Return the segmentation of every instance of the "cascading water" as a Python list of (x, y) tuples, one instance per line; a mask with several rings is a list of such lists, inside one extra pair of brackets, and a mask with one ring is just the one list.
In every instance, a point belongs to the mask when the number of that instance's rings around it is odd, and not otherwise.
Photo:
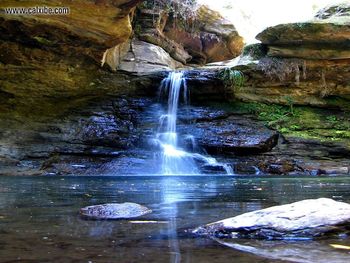
[[(188, 152), (178, 146), (177, 121), (177, 113), (179, 104), (180, 94), (183, 93), (183, 100), (185, 104), (188, 104), (188, 92), (186, 82), (182, 72), (170, 72), (167, 78), (162, 81), (160, 88), (160, 96), (165, 93), (168, 97), (168, 107), (167, 114), (160, 115), (158, 132), (155, 139), (156, 143), (160, 146), (162, 151), (161, 156), (161, 173), (167, 175), (187, 175), (200, 174), (200, 171), (196, 164), (197, 161), (214, 166), (222, 166), (225, 170), (227, 174), (232, 174), (232, 168), (224, 164), (218, 163), (215, 158), (209, 157), (196, 153)], [(193, 135), (191, 139), (194, 146), (194, 143)]]

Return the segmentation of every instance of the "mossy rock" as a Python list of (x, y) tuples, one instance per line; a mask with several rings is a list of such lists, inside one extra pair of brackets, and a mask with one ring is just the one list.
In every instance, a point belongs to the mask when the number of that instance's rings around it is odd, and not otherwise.
[(257, 60), (261, 58), (266, 56), (267, 52), (267, 46), (263, 44), (259, 43), (253, 43), (255, 44), (251, 44), (244, 47), (242, 54), (244, 56), (250, 56), (253, 60)]

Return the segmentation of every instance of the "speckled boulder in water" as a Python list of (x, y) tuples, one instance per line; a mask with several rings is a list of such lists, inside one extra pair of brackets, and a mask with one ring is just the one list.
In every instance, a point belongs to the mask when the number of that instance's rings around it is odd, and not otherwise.
[(199, 227), (192, 231), (195, 234), (209, 236), (231, 238), (246, 238), (269, 239), (289, 239), (314, 238), (324, 236), (331, 234), (345, 233), (349, 232), (350, 222), (350, 204), (339, 202), (326, 198), (305, 200), (285, 205), (275, 206), (268, 208), (243, 214), (232, 218), (229, 218)]
[(148, 208), (139, 204), (126, 202), (127, 203), (110, 203), (98, 205), (88, 206), (80, 209), (80, 214), (84, 217), (95, 219), (125, 219), (139, 217), (150, 213), (153, 211)]

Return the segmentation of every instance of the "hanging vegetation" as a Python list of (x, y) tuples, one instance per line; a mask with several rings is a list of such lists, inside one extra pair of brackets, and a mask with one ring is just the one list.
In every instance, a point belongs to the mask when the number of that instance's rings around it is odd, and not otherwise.
[(154, 13), (166, 12), (173, 21), (174, 27), (181, 27), (191, 31), (195, 31), (193, 29), (195, 25), (196, 18), (199, 5), (196, 0), (145, 0), (140, 6), (141, 9), (149, 9), (154, 10)]
[(195, 18), (197, 9), (199, 5), (198, 4), (196, 0), (146, 0), (141, 4), (140, 8), (152, 9), (160, 11), (164, 10), (165, 11), (170, 14), (174, 17), (181, 18), (186, 20)]
[(219, 77), (223, 82), (226, 88), (227, 87), (241, 88), (244, 84), (245, 79), (243, 74), (242, 72), (238, 70), (234, 70), (230, 68), (225, 68), (219, 72)]

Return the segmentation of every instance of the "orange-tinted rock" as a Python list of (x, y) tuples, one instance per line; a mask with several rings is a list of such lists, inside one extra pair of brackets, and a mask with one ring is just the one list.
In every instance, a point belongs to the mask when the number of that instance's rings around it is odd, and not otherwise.
[[(19, 21), (32, 30), (32, 33), (36, 34), (45, 33), (45, 28), (50, 27), (55, 28), (65, 34), (74, 36), (104, 47), (110, 47), (123, 42), (131, 36), (132, 30), (129, 15), (130, 10), (140, 1), (130, 0), (129, 1), (123, 0), (87, 1), (72, 1), (66, 0), (60, 1), (54, 0), (49, 2), (49, 6), (69, 7), (70, 13), (67, 15), (1, 15), (5, 20), (12, 21)], [(33, 0), (24, 2), (10, 1), (1, 1), (0, 8), (9, 7), (26, 7), (43, 6), (42, 1), (37, 1)], [(44, 28), (39, 29), (40, 25), (44, 25)]]
[(201, 6), (197, 11), (195, 19), (189, 20), (184, 20), (180, 18), (175, 18), (165, 13), (158, 13), (153, 10), (140, 10), (140, 14), (136, 17), (137, 23), (137, 28), (142, 32), (135, 32), (141, 40), (160, 46), (164, 49), (175, 59), (184, 64), (203, 64), (231, 59), (237, 57), (241, 52), (243, 48), (243, 39), (238, 33), (233, 25), (222, 17), (218, 12), (211, 10), (206, 6)]
[[(126, 85), (120, 80), (120, 76), (114, 75), (99, 66), (105, 50), (121, 44), (128, 40), (132, 32), (130, 14), (139, 0), (71, 1), (67, 0), (57, 1), (47, 1), (46, 5), (51, 6), (69, 7), (70, 13), (66, 15), (6, 15), (1, 12), (0, 21), (0, 46), (2, 51), (0, 55), (0, 93), (8, 94), (2, 97), (0, 107), (20, 112), (24, 114), (58, 114), (69, 108), (95, 97), (105, 94), (109, 91), (116, 93), (121, 90), (127, 93)], [(31, 1), (0, 1), (0, 8), (19, 6), (23, 7), (44, 6), (42, 1), (29, 0)]]
[(165, 36), (163, 32), (164, 27), (168, 17), (165, 13), (156, 12), (153, 10), (147, 10), (141, 9), (136, 19), (137, 31), (135, 28), (135, 33), (140, 40), (156, 45), (164, 49), (174, 59), (178, 61), (183, 64), (185, 64), (193, 58), (191, 57), (181, 44)]
[(197, 12), (198, 20), (201, 25), (200, 30), (205, 33), (200, 35), (201, 37), (204, 48), (203, 50), (207, 57), (209, 62), (215, 62), (232, 59), (240, 55), (244, 46), (243, 39), (238, 33), (233, 24), (224, 18), (217, 12), (210, 9), (206, 6), (201, 6)]

